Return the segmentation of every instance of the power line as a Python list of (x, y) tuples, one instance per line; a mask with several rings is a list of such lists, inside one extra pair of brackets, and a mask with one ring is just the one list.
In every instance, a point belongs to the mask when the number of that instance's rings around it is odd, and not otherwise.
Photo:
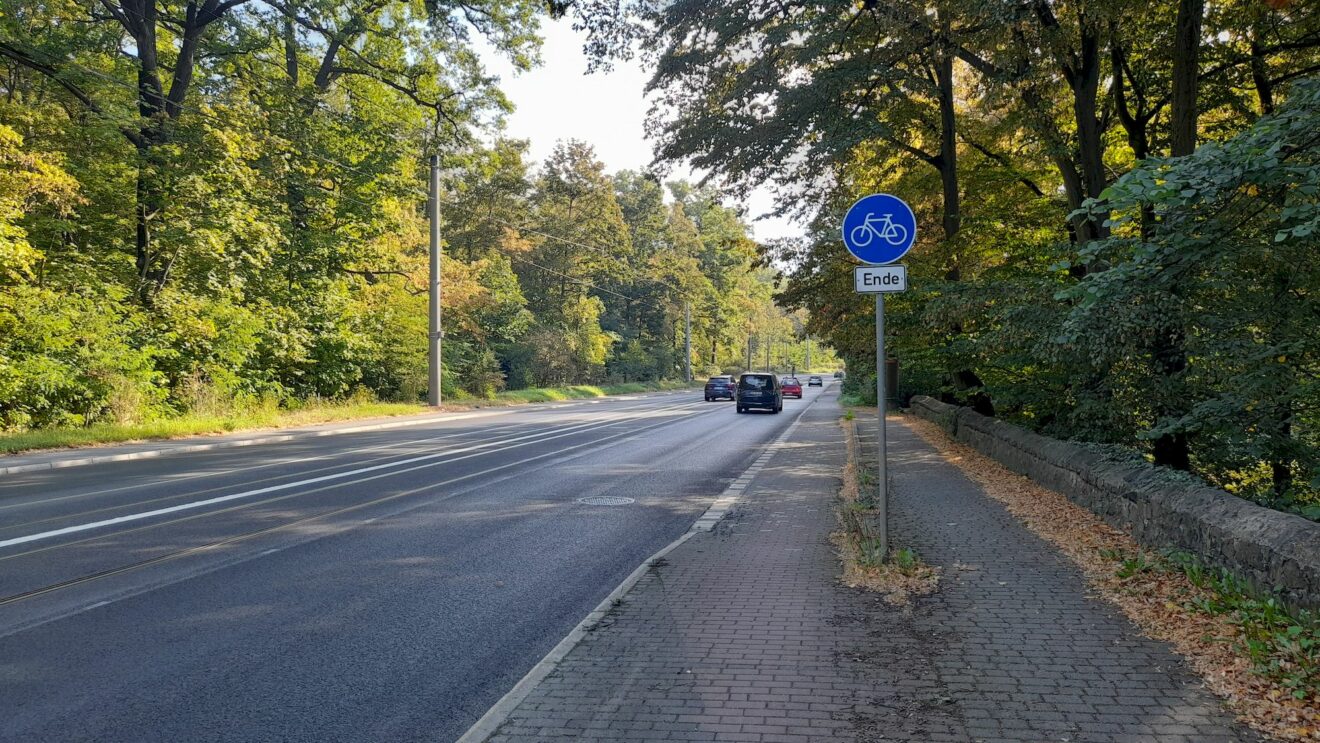
[(635, 299), (625, 295), (599, 286), (585, 280), (574, 277), (570, 275), (535, 263), (512, 255), (507, 255), (511, 260), (531, 266), (560, 276), (572, 282), (595, 289), (602, 292), (616, 296), (631, 302)]
[[(551, 234), (546, 232), (521, 226), (496, 217), (489, 217), (490, 220), (528, 234), (532, 234), (573, 246), (583, 248), (611, 258), (616, 257), (613, 253), (603, 248)], [(692, 295), (687, 291), (667, 281), (647, 276), (639, 276), (638, 278), (663, 285), (675, 291), (686, 298), (691, 299)]]

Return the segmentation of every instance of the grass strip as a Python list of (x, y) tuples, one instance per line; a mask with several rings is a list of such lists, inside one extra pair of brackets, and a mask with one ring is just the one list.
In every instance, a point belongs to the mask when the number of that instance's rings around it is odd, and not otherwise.
[[(266, 407), (225, 415), (187, 415), (134, 424), (99, 424), (83, 427), (51, 428), (17, 432), (0, 435), (0, 455), (46, 449), (69, 448), (230, 433), (249, 430), (293, 427), (366, 418), (405, 416), (433, 412), (432, 408), (421, 404), (382, 402), (332, 402), (306, 405), (294, 410)], [(441, 409), (455, 411), (481, 407), (592, 398), (623, 394), (683, 389), (691, 386), (683, 382), (664, 381), (653, 383), (631, 383), (601, 386), (582, 385), (552, 388), (534, 388), (502, 392), (493, 399), (459, 398)]]
[(614, 395), (639, 393), (653, 391), (675, 390), (688, 388), (692, 385), (679, 381), (663, 381), (650, 383), (639, 382), (600, 386), (582, 385), (548, 388), (532, 388), (499, 392), (494, 399), (515, 402), (549, 402), (578, 399), (588, 399)]
[(838, 549), (843, 569), (841, 581), (850, 587), (862, 588), (880, 593), (886, 602), (895, 606), (909, 606), (912, 596), (931, 594), (938, 588), (941, 572), (939, 567), (926, 565), (912, 549), (904, 547), (891, 549), (888, 556), (884, 555), (876, 532), (876, 511), (873, 501), (876, 485), (876, 473), (860, 461), (854, 419), (849, 410), (840, 421), (845, 437), (847, 456), (836, 513), (841, 527), (831, 537)]

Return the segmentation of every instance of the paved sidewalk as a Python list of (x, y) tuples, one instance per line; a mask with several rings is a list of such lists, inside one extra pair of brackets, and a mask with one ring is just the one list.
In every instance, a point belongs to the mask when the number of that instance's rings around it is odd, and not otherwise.
[[(1256, 741), (1232, 723), (1162, 645), (1143, 638), (1108, 606), (1086, 597), (1081, 576), (910, 432), (896, 425), (890, 448), (896, 485), (895, 531), (946, 572), (942, 590), (906, 611), (890, 607), (871, 594), (839, 585), (837, 559), (828, 537), (837, 524), (832, 509), (845, 454), (833, 390), (813, 407), (751, 485), (741, 504), (711, 532), (697, 535), (659, 561), (565, 659), (517, 706), (491, 740), (500, 741), (997, 741)], [(955, 570), (954, 562), (978, 566), (973, 570)]]
[[(1260, 736), (1233, 721), (1168, 645), (1143, 637), (1115, 606), (1089, 595), (1082, 572), (1051, 546), (1033, 533), (895, 417), (888, 427), (894, 495), (891, 507), (893, 531), (927, 561), (945, 568), (940, 591), (916, 603), (912, 619), (930, 634), (933, 661), (947, 694), (955, 700), (973, 740), (1046, 741), (1147, 741), (1199, 743), (1263, 740)], [(874, 451), (876, 426), (872, 420), (859, 427), (863, 451)]]

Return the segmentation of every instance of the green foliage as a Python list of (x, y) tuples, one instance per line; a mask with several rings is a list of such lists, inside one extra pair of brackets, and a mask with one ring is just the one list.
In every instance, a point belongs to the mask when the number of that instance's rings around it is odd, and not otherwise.
[[(479, 48), (492, 49), (523, 69), (537, 63), (545, 4), (537, 0), (456, 2), (301, 0), (190, 12), (188, 3), (161, 0), (156, 20), (132, 18), (132, 4), (14, 1), (0, 11), (0, 351), (0, 431), (177, 420), (212, 421), (363, 397), (416, 404), (426, 393), (428, 234), (425, 207), (429, 155), (438, 154), (446, 171), (443, 210), (443, 393), (446, 398), (491, 398), (531, 386), (657, 382), (683, 375), (683, 305), (692, 307), (694, 369), (726, 371), (741, 365), (750, 336), (778, 337), (781, 364), (801, 354), (800, 327), (772, 304), (771, 273), (757, 267), (747, 224), (716, 192), (672, 183), (670, 201), (658, 180), (636, 172), (607, 173), (588, 143), (566, 141), (541, 165), (526, 162), (527, 144), (498, 136), (509, 103), (483, 67)], [(621, 41), (603, 3), (564, 7), (603, 49)]]
[(856, 542), (857, 553), (858, 553), (857, 559), (859, 564), (865, 567), (872, 568), (879, 567), (885, 563), (885, 557), (881, 543), (878, 538), (865, 538)]
[[(1179, 551), (1155, 556), (1141, 555), (1125, 558), (1124, 570), (1129, 561), (1140, 561), (1149, 570), (1176, 570), (1185, 574), (1195, 586), (1207, 590), (1207, 595), (1193, 598), (1191, 607), (1204, 613), (1226, 617), (1241, 630), (1241, 646), (1253, 663), (1254, 672), (1278, 682), (1300, 700), (1320, 701), (1320, 616), (1309, 610), (1291, 610), (1275, 596), (1263, 594), (1229, 571), (1208, 565), (1194, 556)], [(1119, 577), (1129, 577), (1120, 570)]]
[(0, 281), (30, 278), (43, 256), (29, 241), (29, 233), (21, 221), (26, 212), (33, 211), (39, 205), (50, 205), (61, 211), (72, 207), (77, 198), (77, 182), (46, 156), (24, 152), (23, 139), (11, 126), (0, 124)]
[(143, 343), (145, 324), (142, 314), (123, 302), (124, 294), (111, 291), (105, 294), (60, 293), (35, 287), (19, 286), (0, 292), (0, 429), (83, 424), (102, 419), (127, 423), (152, 418), (166, 411), (160, 373), (155, 366), (161, 351)]
[(1123, 559), (1116, 573), (1118, 577), (1126, 579), (1148, 572), (1154, 569), (1155, 565), (1149, 561), (1144, 553), (1138, 553), (1137, 555)]
[[(677, 1), (656, 5), (644, 43), (656, 58), (654, 127), (662, 160), (690, 162), (710, 172), (710, 180), (744, 190), (768, 183), (780, 191), (776, 211), (811, 219), (807, 238), (765, 245), (764, 260), (787, 273), (777, 301), (808, 312), (806, 331), (825, 339), (849, 365), (843, 393), (874, 404), (875, 346), (872, 299), (853, 293), (851, 259), (838, 237), (845, 210), (867, 192), (898, 193), (915, 209), (917, 242), (907, 258), (912, 290), (886, 298), (887, 350), (898, 363), (899, 402), (923, 393), (1013, 420), (1054, 436), (1125, 446), (1258, 501), (1306, 514), (1320, 513), (1320, 429), (1315, 338), (1317, 199), (1320, 145), (1314, 74), (1320, 67), (1320, 14), (1314, 6), (1230, 2), (1207, 9), (1200, 37), (1176, 34), (1178, 5), (1121, 1), (1097, 4), (982, 2), (790, 3)], [(1190, 100), (1174, 95), (1175, 79), (1190, 81)]]
[(920, 565), (920, 560), (916, 553), (910, 548), (903, 547), (892, 552), (891, 559), (895, 566), (904, 571), (909, 571)]
[[(1245, 132), (1222, 143), (1207, 144), (1186, 158), (1149, 161), (1116, 181), (1088, 211), (1112, 216), (1113, 236), (1086, 247), (1082, 260), (1108, 266), (1060, 293), (1072, 306), (1059, 340), (1066, 345), (1085, 345), (1096, 371), (1126, 366), (1132, 386), (1139, 387), (1148, 425), (1128, 429), (1142, 440), (1173, 434), (1189, 436), (1198, 467), (1217, 481), (1240, 494), (1299, 510), (1320, 501), (1320, 419), (1313, 413), (1320, 396), (1314, 373), (1320, 369), (1320, 343), (1314, 335), (1315, 292), (1320, 291), (1320, 275), (1312, 259), (1320, 245), (1320, 141), (1320, 79), (1297, 83), (1287, 104)], [(1161, 333), (1177, 338), (1188, 360), (1185, 368), (1170, 378), (1159, 373)]]

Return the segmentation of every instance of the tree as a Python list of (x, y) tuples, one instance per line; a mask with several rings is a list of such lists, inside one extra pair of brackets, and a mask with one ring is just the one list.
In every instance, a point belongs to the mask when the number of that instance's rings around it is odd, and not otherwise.
[[(253, 0), (207, 0), (184, 2), (149, 0), (103, 0), (98, 4), (61, 6), (68, 18), (80, 18), (110, 31), (73, 37), (54, 29), (47, 8), (21, 6), (7, 17), (0, 57), (53, 81), (72, 104), (112, 123), (134, 150), (135, 185), (133, 254), (137, 277), (136, 295), (147, 306), (166, 284), (186, 246), (157, 239), (172, 217), (172, 198), (191, 139), (181, 133), (213, 115), (195, 100), (195, 78), (236, 82), (236, 73), (265, 50), (280, 48), (285, 85), (295, 112), (310, 114), (336, 81), (358, 76), (384, 85), (414, 103), (434, 110), (436, 129), (443, 123), (459, 135), (473, 118), (505, 104), (481, 73), (469, 43), (470, 34), (477, 31), (522, 64), (534, 45), (535, 3), (427, 3), (425, 9), (414, 2), (364, 0), (348, 5), (312, 1), (270, 4), (284, 18), (273, 24)], [(306, 228), (306, 182), (295, 174), (285, 191), (294, 231)], [(300, 70), (306, 44), (317, 53), (316, 75), (303, 88)], [(37, 46), (15, 39), (39, 39)], [(92, 69), (108, 62), (109, 72)], [(130, 100), (135, 114), (124, 110)]]
[[(1171, 434), (1195, 434), (1193, 454), (1213, 476), (1249, 488), (1253, 461), (1268, 465), (1271, 497), (1286, 503), (1297, 498), (1300, 490), (1315, 488), (1316, 441), (1311, 416), (1317, 389), (1314, 383), (1318, 351), (1309, 328), (1320, 277), (1304, 257), (1315, 250), (1320, 229), (1320, 115), (1320, 83), (1298, 84), (1289, 102), (1244, 133), (1219, 145), (1206, 145), (1189, 157), (1153, 160), (1123, 177), (1088, 209), (1099, 216), (1112, 213), (1122, 232), (1091, 249), (1114, 267), (1088, 278), (1074, 292), (1079, 299), (1067, 326), (1072, 337), (1085, 337), (1095, 351), (1118, 357), (1160, 347), (1145, 336), (1163, 331), (1168, 317), (1187, 345), (1187, 383), (1170, 387), (1160, 374), (1142, 387), (1150, 398), (1151, 428), (1137, 435), (1152, 439)], [(1161, 398), (1190, 393), (1192, 403), (1175, 416)], [(1158, 218), (1146, 231), (1134, 226), (1148, 210)]]
[(79, 201), (78, 183), (45, 154), (24, 152), (22, 137), (9, 126), (0, 124), (0, 283), (33, 278), (43, 258), (41, 251), (30, 243), (28, 233), (20, 221), (24, 215), (42, 205), (46, 205), (61, 213), (66, 212)]

